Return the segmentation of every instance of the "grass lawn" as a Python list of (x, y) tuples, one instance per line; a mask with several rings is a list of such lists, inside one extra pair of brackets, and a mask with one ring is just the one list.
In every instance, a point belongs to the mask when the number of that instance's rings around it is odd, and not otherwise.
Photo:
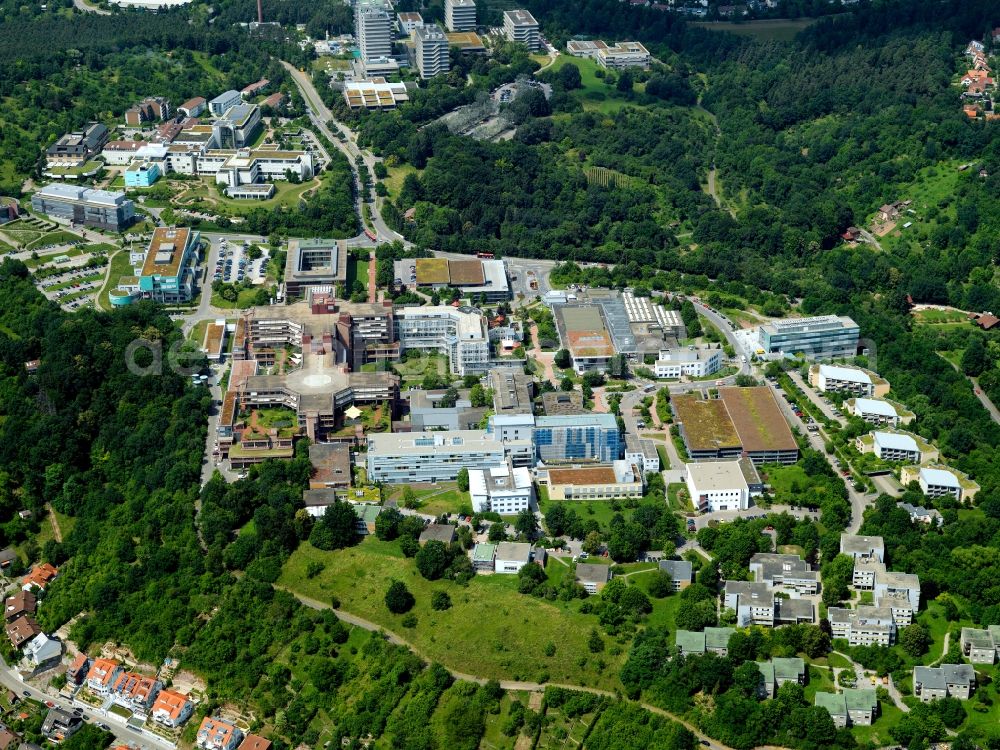
[(798, 33), (813, 23), (815, 19), (764, 19), (745, 23), (725, 22), (695, 22), (691, 25), (715, 31), (724, 31), (742, 36), (752, 37), (760, 41), (792, 41)]
[(580, 71), (582, 84), (582, 88), (572, 93), (581, 100), (584, 109), (602, 112), (606, 114), (615, 112), (625, 106), (638, 106), (637, 102), (627, 98), (613, 87), (608, 85), (605, 78), (598, 77), (598, 71), (603, 71), (596, 61), (584, 58), (576, 58), (564, 55), (560, 55), (549, 70), (557, 71), (568, 64), (575, 64)]
[(420, 386), (425, 375), (429, 373), (437, 374), (446, 381), (453, 380), (446, 356), (437, 353), (423, 352), (418, 352), (418, 355), (406, 361), (393, 362), (393, 370), (403, 378), (399, 390), (404, 390), (409, 386)]
[(39, 249), (47, 246), (54, 245), (63, 244), (80, 240), (80, 236), (71, 232), (63, 230), (47, 233), (27, 245), (25, 249), (30, 250)]
[(516, 700), (526, 707), (529, 699), (528, 693), (516, 692), (506, 692), (501, 700), (500, 710), (499, 714), (486, 714), (486, 721), (485, 730), (479, 745), (479, 750), (514, 750), (518, 737), (507, 737), (502, 730), (509, 720), (511, 707)]
[(189, 341), (190, 341), (197, 346), (201, 346), (204, 342), (207, 328), (211, 321), (207, 320), (200, 320), (192, 328), (188, 336)]
[(967, 315), (962, 311), (950, 309), (923, 309), (912, 312), (915, 323), (929, 325), (947, 323), (968, 323)]
[[(468, 492), (459, 491), (455, 482), (440, 482), (433, 486), (417, 488), (412, 488), (414, 496), (419, 504), (418, 509), (421, 513), (439, 515), (447, 513), (451, 514), (463, 512), (471, 514), (471, 500)], [(394, 485), (391, 490), (386, 489), (388, 499), (392, 499), (401, 505), (404, 488), (402, 485)]]
[[(578, 603), (547, 602), (517, 593), (518, 577), (502, 575), (478, 576), (464, 588), (452, 583), (427, 581), (418, 574), (413, 560), (402, 558), (397, 542), (388, 543), (369, 537), (353, 548), (325, 553), (304, 542), (285, 564), (278, 584), (324, 602), (337, 595), (344, 610), (379, 624), (408, 639), (420, 654), (456, 670), (496, 679), (532, 680), (547, 676), (551, 680), (613, 689), (620, 686), (616, 676), (625, 654), (590, 657), (586, 642), (591, 628), (597, 626), (597, 616), (579, 614)], [(400, 615), (391, 614), (384, 605), (384, 595), (392, 579), (403, 581), (417, 600), (413, 611), (420, 625), (412, 629), (402, 628)], [(429, 607), (432, 592), (445, 589), (451, 596), (453, 608), (437, 613)], [(323, 563), (326, 569), (310, 580), (304, 571), (310, 560)], [(544, 655), (545, 644), (557, 641), (556, 653), (550, 657)]]
[(830, 692), (834, 691), (833, 673), (831, 669), (827, 669), (813, 665), (808, 666), (808, 682), (804, 689), (805, 698), (811, 705), (814, 701), (814, 697), (817, 692)]
[[(653, 603), (653, 610), (648, 619), (648, 627), (666, 627), (673, 635), (676, 630), (675, 619), (681, 600), (678, 593), (661, 599), (650, 598)], [(639, 585), (648, 593), (647, 589), (648, 583), (652, 578), (651, 576), (635, 576), (631, 578), (638, 579)]]
[(252, 287), (238, 290), (238, 299), (234, 302), (223, 299), (218, 293), (213, 291), (211, 298), (211, 304), (216, 307), (224, 309), (245, 309), (254, 306), (257, 293), (262, 287)]
[(355, 281), (359, 282), (362, 288), (368, 292), (368, 287), (369, 261), (349, 258), (347, 266), (346, 288), (349, 290), (353, 288)]
[(389, 193), (390, 197), (394, 198), (398, 197), (400, 191), (403, 183), (407, 175), (413, 173), (419, 176), (420, 171), (408, 164), (401, 165), (389, 168), (389, 173), (387, 178), (382, 181)]
[(884, 746), (893, 742), (888, 730), (900, 722), (904, 713), (890, 700), (879, 701), (880, 715), (871, 726), (854, 726), (851, 732), (860, 745), (866, 745), (878, 747)]
[[(693, 506), (687, 494), (686, 484), (682, 483), (670, 483), (667, 488), (667, 495), (668, 505), (673, 511), (682, 513), (693, 512)], [(669, 464), (661, 464), (665, 466)], [(683, 497), (681, 494), (683, 490)]]
[(597, 521), (603, 532), (607, 532), (612, 518), (619, 512), (628, 521), (633, 511), (620, 503), (612, 501), (557, 501), (550, 500), (539, 494), (539, 508), (543, 515), (552, 507), (559, 503), (565, 503), (567, 507), (575, 511), (584, 522), (592, 518)]
[(117, 288), (122, 276), (131, 276), (134, 271), (130, 261), (130, 253), (126, 250), (122, 250), (111, 256), (110, 265), (110, 270), (107, 283), (100, 291), (97, 297), (97, 307), (100, 309), (106, 309), (110, 308), (109, 295), (110, 290)]

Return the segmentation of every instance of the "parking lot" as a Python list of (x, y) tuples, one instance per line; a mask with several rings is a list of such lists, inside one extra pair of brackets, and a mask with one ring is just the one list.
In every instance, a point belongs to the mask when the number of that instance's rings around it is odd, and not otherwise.
[[(266, 278), (266, 268), (269, 256), (266, 248), (246, 242), (229, 242), (224, 238), (219, 241), (219, 248), (212, 278), (213, 282), (240, 283), (247, 282), (253, 285), (263, 284)], [(250, 259), (249, 252), (251, 247), (258, 247), (261, 251), (261, 256), (256, 259)]]
[(88, 246), (81, 242), (47, 247), (50, 252), (25, 259), (31, 269), (39, 289), (48, 299), (58, 302), (65, 310), (74, 310), (92, 303), (93, 297), (100, 289), (104, 281), (108, 259), (104, 251), (106, 247)]

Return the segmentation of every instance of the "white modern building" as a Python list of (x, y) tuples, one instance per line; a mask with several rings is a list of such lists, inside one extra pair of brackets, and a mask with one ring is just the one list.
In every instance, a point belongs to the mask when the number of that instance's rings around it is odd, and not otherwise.
[(235, 90), (229, 90), (212, 99), (207, 105), (211, 114), (217, 117), (221, 116), (230, 109), (242, 103), (242, 98), (239, 92)]
[(658, 473), (660, 469), (660, 460), (655, 443), (651, 440), (638, 438), (634, 433), (625, 433), (625, 461), (630, 464), (635, 465), (642, 474)]
[(445, 0), (445, 25), (448, 30), (454, 32), (474, 31), (477, 25), (476, 6), (474, 0)]
[(355, 6), (355, 35), (362, 60), (367, 64), (371, 61), (383, 58), (391, 58), (392, 53), (393, 25), (393, 20), (388, 10), (379, 3), (359, 3)]
[(883, 538), (879, 536), (861, 536), (842, 533), (840, 540), (840, 553), (851, 556), (857, 561), (874, 559), (881, 563), (885, 560), (885, 547)]
[(703, 348), (692, 347), (660, 350), (657, 359), (654, 364), (654, 372), (657, 378), (703, 377), (716, 373), (721, 369), (723, 357), (723, 349), (711, 347)]
[(423, 26), (424, 22), (421, 14), (417, 12), (401, 12), (397, 14), (397, 27), (402, 34), (409, 35), (417, 28)]
[(494, 562), (494, 572), (500, 574), (517, 574), (523, 567), (532, 561), (532, 546), (527, 543), (518, 543), (504, 542), (497, 544)]
[(860, 367), (819, 364), (811, 367), (809, 373), (809, 383), (820, 392), (844, 392), (867, 398), (883, 397), (888, 393), (890, 388), (888, 382), (871, 371)]
[(437, 24), (427, 24), (415, 29), (413, 33), (414, 41), (414, 52), (417, 69), (423, 79), (428, 79), (440, 74), (448, 73), (450, 67), (448, 38)]
[(898, 462), (921, 463), (926, 453), (918, 443), (914, 436), (903, 432), (891, 432), (875, 431), (869, 434), (872, 442), (872, 450), (877, 457), (885, 461)]
[(903, 597), (905, 596), (914, 612), (919, 610), (921, 594), (919, 577), (915, 574), (889, 571), (876, 573), (873, 593), (876, 600), (888, 597), (898, 596)]
[(404, 307), (395, 311), (396, 337), (400, 344), (401, 353), (410, 349), (434, 350), (449, 356), (451, 372), (463, 376), (468, 373), (481, 372), (487, 368), (490, 358), (489, 340), (485, 322), (480, 312), (472, 308), (456, 308), (448, 306), (430, 306), (426, 307)]
[(367, 470), (369, 480), (390, 483), (434, 482), (455, 480), (460, 469), (486, 469), (506, 463), (504, 444), (494, 436), (482, 430), (455, 430), (443, 432), (389, 433), (372, 433), (367, 436)]
[(492, 512), (504, 515), (512, 515), (531, 508), (533, 503), (533, 486), (530, 471), (527, 467), (514, 467), (509, 462), (483, 469), (469, 469), (469, 490), (474, 513)]
[(849, 399), (845, 404), (848, 413), (872, 424), (885, 425), (896, 427), (907, 424), (913, 419), (912, 413), (903, 412), (892, 403), (885, 400), (860, 397), (859, 398)]
[(538, 49), (540, 45), (540, 36), (538, 23), (529, 11), (522, 9), (504, 11), (504, 32), (509, 41), (523, 44), (533, 51)]
[(689, 463), (685, 465), (686, 485), (693, 504), (700, 512), (711, 512), (731, 510), (745, 510), (749, 508), (750, 490), (739, 461), (717, 461), (709, 462)]
[(968, 478), (965, 474), (945, 465), (935, 464), (934, 465), (902, 467), (900, 475), (900, 482), (905, 486), (911, 482), (916, 481), (924, 495), (932, 499), (947, 496), (951, 496), (960, 502), (973, 499), (980, 489), (979, 485)]
[(388, 82), (382, 77), (374, 77), (368, 80), (358, 81), (349, 81), (344, 83), (343, 96), (347, 104), (353, 109), (380, 109), (384, 110), (393, 109), (410, 99), (404, 82)]
[(848, 358), (856, 356), (860, 331), (859, 327), (851, 318), (835, 316), (820, 316), (808, 318), (797, 318), (771, 321), (758, 327), (758, 332), (760, 347), (765, 355), (793, 355), (799, 352), (813, 358)]

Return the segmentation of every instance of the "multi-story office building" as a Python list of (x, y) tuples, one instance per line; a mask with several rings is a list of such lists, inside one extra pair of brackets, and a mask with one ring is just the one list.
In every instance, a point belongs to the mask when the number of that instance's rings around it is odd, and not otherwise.
[(751, 557), (749, 567), (755, 581), (766, 583), (773, 588), (781, 587), (802, 594), (816, 594), (819, 589), (819, 572), (812, 569), (807, 562), (797, 555), (772, 553), (756, 553)]
[(33, 212), (41, 213), (58, 222), (119, 232), (123, 230), (133, 222), (135, 214), (134, 202), (122, 193), (93, 189), (66, 184), (50, 184), (37, 191), (32, 197), (31, 203)]
[(369, 480), (391, 483), (433, 482), (454, 480), (461, 469), (488, 469), (505, 463), (505, 444), (491, 434), (481, 430), (460, 430), (444, 432), (395, 433), (368, 434), (367, 439), (367, 469)]
[(474, 31), (477, 25), (476, 6), (474, 0), (445, 0), (445, 26), (450, 31), (455, 32)]
[(644, 485), (642, 478), (635, 467), (622, 460), (617, 460), (608, 465), (591, 465), (582, 467), (556, 468), (549, 468), (546, 473), (550, 500), (609, 500), (617, 498), (638, 498), (642, 496)]
[(534, 440), (538, 459), (544, 463), (588, 462), (601, 463), (610, 463), (620, 458), (622, 449), (621, 439), (616, 418), (610, 414), (595, 413), (578, 415), (544, 416), (534, 417)]
[(533, 495), (533, 486), (530, 471), (525, 467), (513, 467), (509, 461), (486, 469), (473, 469), (469, 471), (469, 491), (474, 512), (493, 512), (505, 515), (512, 515), (532, 507)]
[(212, 123), (213, 136), (218, 149), (240, 149), (253, 142), (261, 126), (261, 116), (260, 107), (254, 104), (239, 104), (230, 108), (220, 117)]
[(851, 318), (840, 316), (821, 316), (819, 317), (778, 320), (759, 326), (758, 330), (760, 347), (767, 354), (792, 354), (801, 353), (813, 358), (844, 358), (853, 357), (857, 351), (860, 328)]
[(629, 463), (635, 465), (642, 474), (658, 473), (660, 469), (660, 461), (655, 442), (651, 440), (638, 438), (634, 433), (625, 433), (625, 460)]
[(359, 2), (355, 8), (355, 35), (362, 60), (367, 63), (371, 60), (391, 57), (392, 52), (393, 24), (392, 17), (386, 7), (380, 2), (363, 3)]
[(414, 30), (424, 24), (422, 16), (419, 12), (401, 12), (397, 14), (397, 27), (402, 34), (408, 35), (412, 34)]
[(739, 460), (699, 463), (689, 463), (685, 465), (686, 482), (689, 495), (696, 508), (702, 512), (745, 510), (749, 507), (749, 487), (740, 465)]
[(239, 92), (235, 90), (228, 90), (208, 102), (208, 107), (211, 114), (217, 117), (221, 116), (231, 108), (236, 106), (242, 103), (242, 98)]
[(540, 45), (539, 25), (530, 12), (522, 9), (504, 11), (504, 31), (509, 41), (524, 44), (530, 50), (537, 50)]
[(335, 284), (342, 284), (346, 281), (348, 251), (345, 243), (339, 240), (325, 239), (291, 239), (289, 243), (285, 261), (285, 298), (290, 301), (303, 297), (309, 290), (331, 290)]
[(654, 371), (657, 378), (701, 377), (710, 375), (718, 371), (722, 364), (723, 352), (721, 348), (707, 348), (701, 349), (693, 347), (660, 350), (658, 357), (654, 364)]
[(396, 337), (400, 344), (401, 353), (411, 349), (436, 350), (448, 356), (452, 373), (464, 376), (469, 373), (481, 372), (488, 368), (490, 353), (488, 334), (484, 320), (479, 311), (471, 308), (456, 308), (448, 306), (433, 306), (429, 307), (406, 307), (396, 310), (394, 318)]
[(164, 303), (187, 302), (193, 297), (199, 240), (199, 233), (189, 228), (157, 227), (154, 232), (138, 273), (138, 297)]
[(414, 30), (413, 35), (415, 42), (414, 48), (416, 65), (422, 79), (428, 79), (440, 74), (447, 73), (450, 67), (448, 38), (437, 24), (427, 24)]

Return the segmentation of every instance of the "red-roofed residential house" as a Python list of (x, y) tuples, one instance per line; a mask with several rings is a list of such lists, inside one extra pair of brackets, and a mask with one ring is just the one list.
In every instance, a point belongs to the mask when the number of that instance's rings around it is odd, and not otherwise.
[(231, 723), (216, 717), (205, 717), (198, 730), (196, 739), (197, 745), (205, 750), (235, 750), (243, 736), (242, 732)]
[(186, 721), (193, 712), (193, 703), (184, 694), (163, 688), (159, 693), (153, 705), (151, 717), (157, 722), (172, 727), (178, 726)]
[(270, 750), (272, 745), (271, 741), (254, 734), (247, 734), (245, 738), (237, 750)]
[(44, 590), (48, 584), (58, 576), (58, 569), (46, 562), (37, 565), (25, 576), (22, 582), (22, 590), (29, 591), (34, 587)]
[(122, 670), (121, 664), (118, 661), (106, 659), (95, 659), (87, 675), (86, 681), (89, 688), (94, 691), (101, 694), (106, 694), (110, 693), (118, 676)]
[(162, 688), (162, 684), (157, 679), (134, 673), (122, 671), (113, 683), (112, 690), (116, 702), (135, 711), (144, 713), (148, 712), (156, 696)]
[(73, 685), (81, 685), (86, 678), (90, 661), (85, 653), (80, 653), (72, 662), (67, 670), (67, 681)]

